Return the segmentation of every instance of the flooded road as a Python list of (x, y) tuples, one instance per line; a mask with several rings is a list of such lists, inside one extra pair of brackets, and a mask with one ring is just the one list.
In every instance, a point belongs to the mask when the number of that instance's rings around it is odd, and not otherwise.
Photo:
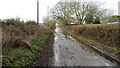
[(96, 55), (93, 54), (88, 52), (81, 47), (80, 45), (83, 45), (81, 44), (76, 42), (71, 36), (67, 36), (67, 38), (62, 32), (62, 31), (58, 26), (58, 24), (56, 24), (55, 36), (54, 40), (55, 38), (54, 47), (54, 65), (52, 66), (115, 66), (114, 64), (107, 60), (103, 57)]

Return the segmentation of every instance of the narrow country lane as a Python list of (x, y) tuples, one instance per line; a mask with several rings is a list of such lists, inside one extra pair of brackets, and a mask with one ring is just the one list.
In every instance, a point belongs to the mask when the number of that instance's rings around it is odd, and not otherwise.
[(58, 26), (58, 24), (56, 24), (56, 28), (55, 32), (56, 31), (55, 35), (54, 50), (54, 65), (52, 66), (115, 66), (114, 64), (107, 60), (103, 57), (99, 56), (97, 56), (86, 51), (80, 46), (81, 44), (76, 42), (71, 36), (69, 36), (66, 38), (64, 34), (63, 35), (62, 31)]

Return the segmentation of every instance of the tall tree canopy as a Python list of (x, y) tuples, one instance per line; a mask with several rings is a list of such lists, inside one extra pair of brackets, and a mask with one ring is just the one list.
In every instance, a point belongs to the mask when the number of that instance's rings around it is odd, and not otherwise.
[(86, 2), (58, 2), (51, 10), (51, 11), (53, 18), (55, 18), (65, 24), (71, 24), (69, 23), (74, 22), (80, 24), (84, 24), (84, 23), (88, 24), (93, 23), (93, 22), (98, 16), (100, 20), (101, 19), (102, 19), (103, 16), (104, 18), (107, 12), (107, 10), (105, 9), (100, 8), (101, 5), (103, 5), (103, 3), (88, 1)]

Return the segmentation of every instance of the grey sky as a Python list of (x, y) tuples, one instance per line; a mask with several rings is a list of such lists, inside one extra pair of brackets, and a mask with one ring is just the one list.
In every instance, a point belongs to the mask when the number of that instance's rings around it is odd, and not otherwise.
[[(0, 19), (8, 18), (15, 17), (19, 17), (25, 20), (27, 19), (30, 20), (35, 20), (36, 22), (36, 16), (37, 18), (36, 11), (36, 7), (37, 9), (36, 4), (37, 0), (0, 0)], [(42, 22), (43, 16), (44, 18), (47, 14), (47, 6), (51, 7), (50, 8), (58, 2), (60, 0), (39, 0), (40, 4), (40, 22)], [(120, 1), (120, 0), (92, 0), (95, 1), (105, 2), (105, 5), (102, 7), (106, 8), (110, 8), (109, 9), (114, 11), (114, 15), (118, 15), (118, 1)]]

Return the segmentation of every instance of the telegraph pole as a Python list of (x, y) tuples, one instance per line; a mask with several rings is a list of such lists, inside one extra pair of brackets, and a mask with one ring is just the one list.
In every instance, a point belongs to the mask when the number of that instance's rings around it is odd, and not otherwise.
[(39, 24), (39, 0), (37, 0), (37, 24)]
[(49, 16), (49, 6), (47, 6), (47, 16)]

